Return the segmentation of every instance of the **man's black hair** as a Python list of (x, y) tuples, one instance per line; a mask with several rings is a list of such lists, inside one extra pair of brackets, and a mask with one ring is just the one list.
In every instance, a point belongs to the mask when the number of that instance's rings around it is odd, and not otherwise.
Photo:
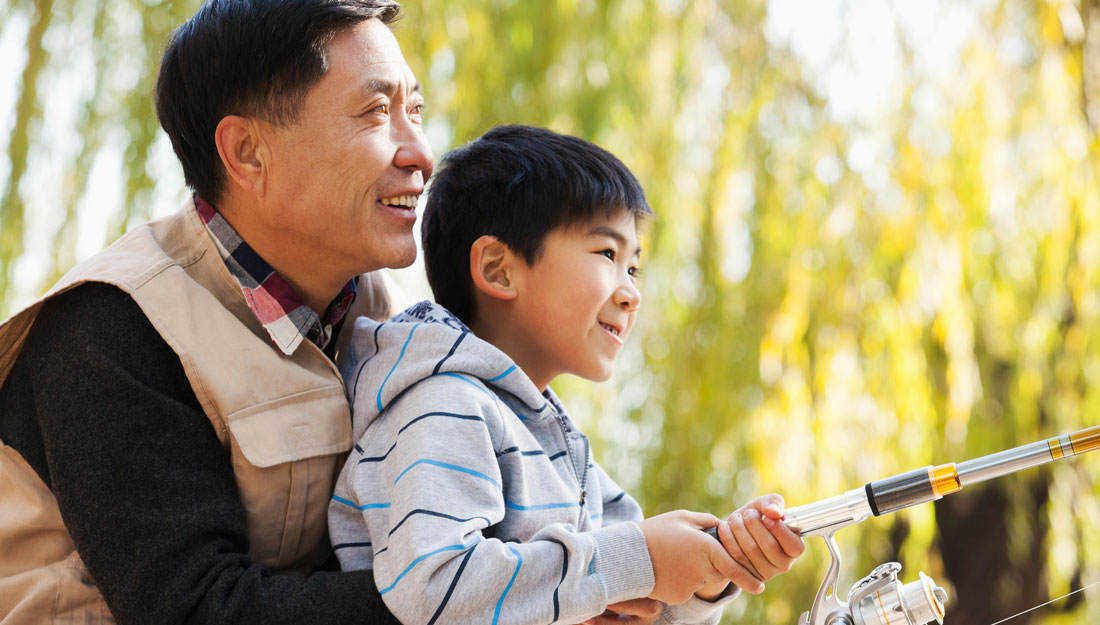
[(626, 166), (610, 152), (585, 140), (536, 127), (513, 125), (494, 128), (478, 139), (444, 155), (431, 183), (421, 228), (427, 277), (437, 302), (469, 325), (476, 315), (469, 257), (472, 244), (482, 235), (495, 236), (532, 266), (538, 259), (546, 236), (554, 229), (585, 223), (601, 215), (612, 217), (618, 210), (627, 210), (637, 219), (653, 215), (640, 184)]
[(175, 31), (164, 54), (156, 87), (156, 113), (181, 163), (187, 183), (204, 199), (217, 204), (224, 189), (226, 174), (215, 144), (215, 129), (223, 117), (230, 115), (256, 117), (277, 125), (296, 122), (307, 93), (328, 69), (326, 46), (334, 35), (366, 19), (377, 18), (387, 25), (399, 18), (400, 6), (395, 0), (208, 0), (193, 17)]

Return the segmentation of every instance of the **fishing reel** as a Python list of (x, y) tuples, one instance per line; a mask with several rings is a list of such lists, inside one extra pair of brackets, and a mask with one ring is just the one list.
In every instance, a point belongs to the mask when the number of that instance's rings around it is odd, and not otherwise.
[(802, 613), (797, 625), (928, 625), (932, 623), (943, 625), (944, 605), (948, 598), (945, 590), (935, 585), (934, 581), (921, 571), (918, 580), (906, 584), (897, 579), (902, 566), (895, 562), (888, 562), (877, 567), (852, 587), (845, 602), (838, 599), (836, 590), (841, 564), (841, 557), (833, 533), (822, 535), (828, 547), (831, 558), (830, 566), (816, 596), (811, 611)]
[[(831, 558), (830, 566), (816, 596), (811, 610), (800, 615), (798, 625), (929, 625), (933, 622), (942, 625), (947, 594), (921, 571), (917, 581), (905, 584), (896, 579), (902, 565), (895, 563), (882, 564), (852, 587), (845, 602), (837, 599), (836, 588), (841, 562), (840, 554), (834, 536), (836, 531), (868, 519), (939, 499), (974, 484), (1091, 451), (1100, 449), (1100, 424), (1083, 430), (991, 454), (957, 464), (951, 463), (927, 467), (888, 477), (824, 500), (790, 508), (785, 511), (784, 522), (802, 537), (821, 536), (827, 544)], [(717, 527), (704, 530), (718, 540)]]

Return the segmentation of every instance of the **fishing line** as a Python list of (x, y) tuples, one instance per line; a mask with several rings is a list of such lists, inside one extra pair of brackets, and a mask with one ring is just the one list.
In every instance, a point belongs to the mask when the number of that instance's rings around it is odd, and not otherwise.
[(1033, 607), (991, 624), (989, 625), (1000, 625), (1000, 624), (1018, 617), (1022, 615), (1040, 608), (1088, 589), (1094, 586), (1100, 585), (1100, 582), (1094, 582), (1094, 583), (1066, 594), (1060, 597), (1048, 601), (1042, 604)]

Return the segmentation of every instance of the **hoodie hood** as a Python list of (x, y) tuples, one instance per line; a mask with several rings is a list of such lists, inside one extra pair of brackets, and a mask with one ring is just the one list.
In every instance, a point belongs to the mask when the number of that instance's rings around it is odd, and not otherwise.
[(544, 395), (518, 366), (504, 352), (473, 334), (460, 320), (442, 306), (424, 300), (383, 323), (364, 317), (356, 318), (353, 336), (342, 373), (354, 413), (354, 438), (359, 439), (367, 427), (389, 404), (418, 382), (432, 376), (447, 375), (460, 378), (471, 384), (488, 386), (504, 398), (512, 397), (535, 419), (551, 412), (546, 410), (549, 402), (561, 407), (549, 388)]

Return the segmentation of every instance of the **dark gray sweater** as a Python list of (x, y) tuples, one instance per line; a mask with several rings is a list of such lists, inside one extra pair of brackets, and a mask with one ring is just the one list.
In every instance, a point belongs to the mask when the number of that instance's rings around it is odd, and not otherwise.
[(87, 283), (46, 303), (8, 379), (0, 389), (0, 438), (20, 453), (56, 494), (62, 516), (83, 559), (118, 623), (397, 623), (383, 605), (370, 572), (318, 572), (308, 577), (276, 575), (249, 560), (245, 514), (228, 457), (197, 401), (179, 361), (129, 296), (113, 286)]

